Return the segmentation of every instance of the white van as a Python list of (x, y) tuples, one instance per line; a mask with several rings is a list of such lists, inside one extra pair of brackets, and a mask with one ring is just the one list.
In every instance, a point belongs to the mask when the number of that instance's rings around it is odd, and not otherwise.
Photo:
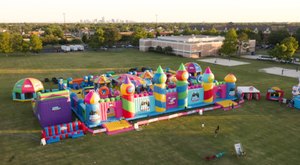
[(276, 61), (276, 58), (271, 56), (265, 55), (259, 55), (257, 59), (258, 60), (271, 61)]

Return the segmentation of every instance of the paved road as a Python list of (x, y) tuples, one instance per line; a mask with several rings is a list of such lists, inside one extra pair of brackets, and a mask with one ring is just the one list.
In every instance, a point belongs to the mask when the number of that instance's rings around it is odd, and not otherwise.
[[(261, 55), (243, 55), (240, 57), (250, 59), (255, 59), (255, 60)], [(294, 64), (300, 65), (300, 62), (294, 62)]]

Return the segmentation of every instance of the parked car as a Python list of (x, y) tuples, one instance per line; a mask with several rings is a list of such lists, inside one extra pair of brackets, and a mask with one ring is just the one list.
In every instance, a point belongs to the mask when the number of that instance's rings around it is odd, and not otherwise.
[(279, 60), (278, 58), (277, 62), (284, 63), (293, 63), (295, 62), (291, 59), (289, 60), (285, 60), (281, 59)]
[(126, 48), (134, 48), (134, 46), (132, 45), (127, 45)]
[(271, 56), (265, 55), (259, 55), (257, 59), (258, 60), (271, 61), (276, 61), (276, 58)]

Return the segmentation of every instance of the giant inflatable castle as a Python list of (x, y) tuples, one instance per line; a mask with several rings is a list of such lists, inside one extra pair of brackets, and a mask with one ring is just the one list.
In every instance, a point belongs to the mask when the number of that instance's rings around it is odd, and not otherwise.
[[(222, 108), (226, 110), (239, 106), (234, 100), (236, 100), (236, 77), (232, 74), (226, 75), (222, 81), (217, 81), (211, 69), (208, 66), (202, 73), (202, 68), (196, 63), (188, 63), (184, 65), (182, 63), (176, 72), (168, 68), (163, 69), (160, 65), (155, 72), (148, 70), (140, 72), (131, 72), (124, 74), (105, 74), (98, 76), (89, 75), (82, 78), (78, 78), (58, 79), (58, 89), (45, 90), (41, 82), (32, 78), (23, 80), (16, 83), (13, 93), (13, 99), (17, 101), (30, 100), (34, 99), (32, 102), (33, 111), (43, 129), (42, 136), (46, 143), (51, 143), (59, 141), (66, 138), (76, 138), (82, 136), (88, 131), (92, 133), (96, 133), (94, 127), (100, 127), (100, 132), (105, 132), (108, 134), (112, 134), (133, 129), (132, 123), (127, 122), (139, 119), (136, 125), (142, 125), (146, 123), (192, 114), (202, 111), (212, 110)], [(72, 111), (79, 120), (73, 121)]]
[[(186, 65), (181, 64), (177, 71), (172, 71), (168, 70), (166, 74), (160, 65), (152, 77), (150, 88), (146, 86), (141, 82), (136, 81), (139, 80), (144, 81), (143, 79), (137, 78), (140, 75), (144, 75), (144, 72), (137, 75), (126, 74), (118, 77), (124, 77), (118, 82), (114, 82), (114, 79), (104, 75), (100, 76), (102, 80), (100, 84), (97, 85), (97, 88), (93, 87), (87, 92), (85, 96), (81, 96), (73, 92), (70, 96), (71, 102), (71, 107), (73, 111), (81, 121), (85, 123), (89, 127), (94, 127), (102, 125), (104, 123), (110, 122), (122, 119), (131, 120), (155, 116), (168, 113), (203, 107), (220, 103), (220, 105), (229, 106), (232, 102), (228, 104), (224, 105), (223, 101), (236, 99), (235, 91), (236, 89), (236, 77), (232, 74), (228, 74), (223, 81), (218, 82), (208, 66), (203, 73), (200, 72), (195, 75), (194, 70), (190, 64)], [(193, 63), (194, 67), (201, 68), (198, 64)], [(190, 79), (190, 77), (194, 78), (196, 81)], [(107, 84), (109, 81), (110, 85)], [(187, 71), (192, 70), (192, 72)]]

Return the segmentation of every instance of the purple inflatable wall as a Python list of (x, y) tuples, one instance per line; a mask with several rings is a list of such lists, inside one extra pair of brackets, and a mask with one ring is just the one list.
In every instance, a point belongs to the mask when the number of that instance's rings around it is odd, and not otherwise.
[(72, 115), (70, 101), (68, 98), (58, 98), (56, 99), (55, 99), (39, 101), (36, 102), (36, 109), (37, 107), (35, 114), (38, 119), (41, 126), (44, 127), (61, 124), (63, 123), (67, 123), (72, 121)]

